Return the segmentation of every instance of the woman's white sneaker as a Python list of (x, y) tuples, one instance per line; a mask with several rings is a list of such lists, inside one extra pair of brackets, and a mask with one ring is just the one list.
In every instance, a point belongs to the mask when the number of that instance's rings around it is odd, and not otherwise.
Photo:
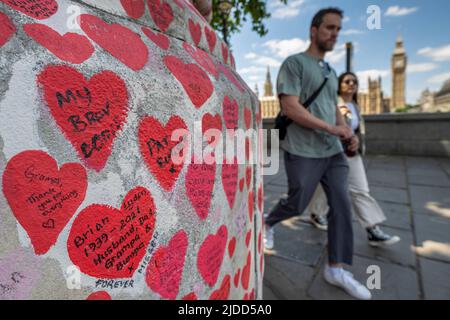
[(350, 295), (358, 299), (365, 300), (371, 300), (371, 294), (369, 290), (364, 286), (356, 280), (354, 278), (352, 273), (346, 271), (342, 268), (330, 268), (326, 263), (324, 270), (324, 279), (329, 283), (336, 286), (340, 287), (346, 291)]
[(274, 233), (273, 228), (265, 224), (264, 237), (264, 245), (265, 249), (270, 250), (272, 250), (274, 246)]

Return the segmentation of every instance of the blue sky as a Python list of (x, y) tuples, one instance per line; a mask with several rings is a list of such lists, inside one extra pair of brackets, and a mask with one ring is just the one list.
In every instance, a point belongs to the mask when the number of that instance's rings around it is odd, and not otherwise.
[[(343, 29), (333, 53), (328, 55), (327, 59), (340, 74), (345, 68), (345, 42), (352, 41), (355, 47), (354, 58), (354, 69), (360, 77), (362, 90), (367, 86), (367, 76), (376, 77), (381, 76), (385, 96), (391, 96), (391, 58), (397, 36), (402, 35), (408, 59), (406, 87), (407, 102), (415, 104), (423, 89), (439, 90), (446, 79), (450, 79), (450, 0), (386, 0), (382, 1), (348, 0), (325, 1), (321, 0), (288, 0), (288, 6), (280, 4), (278, 0), (267, 0), (267, 7), (272, 16), (266, 23), (269, 33), (262, 38), (252, 31), (250, 21), (245, 25), (241, 33), (232, 35), (231, 43), (238, 71), (252, 89), (257, 82), (261, 95), (267, 67), (269, 65), (274, 85), (279, 66), (286, 56), (305, 50), (308, 44), (310, 22), (314, 13), (323, 7), (337, 6), (344, 10)], [(380, 9), (381, 29), (369, 30), (367, 26), (367, 9), (369, 5), (377, 5)]]

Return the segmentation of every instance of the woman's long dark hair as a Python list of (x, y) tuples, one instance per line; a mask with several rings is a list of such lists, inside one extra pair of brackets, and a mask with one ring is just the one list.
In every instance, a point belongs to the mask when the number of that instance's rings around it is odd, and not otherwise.
[(358, 103), (358, 90), (359, 84), (358, 77), (352, 72), (351, 72), (348, 71), (341, 74), (338, 79), (338, 95), (341, 96), (341, 85), (343, 81), (345, 76), (350, 75), (354, 77), (356, 81), (357, 89), (354, 95), (353, 96), (353, 100), (357, 105)]

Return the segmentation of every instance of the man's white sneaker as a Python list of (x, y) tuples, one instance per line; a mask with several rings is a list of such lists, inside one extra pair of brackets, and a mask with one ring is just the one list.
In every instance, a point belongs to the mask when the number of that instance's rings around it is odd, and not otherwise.
[(265, 249), (270, 250), (272, 250), (274, 246), (274, 233), (273, 228), (272, 228), (267, 225), (265, 225), (264, 236), (264, 245)]
[(324, 269), (324, 279), (329, 283), (336, 286), (340, 287), (346, 291), (350, 295), (358, 299), (365, 300), (371, 300), (371, 294), (369, 290), (364, 286), (356, 280), (354, 278), (352, 273), (346, 271), (342, 268), (330, 268), (327, 264)]

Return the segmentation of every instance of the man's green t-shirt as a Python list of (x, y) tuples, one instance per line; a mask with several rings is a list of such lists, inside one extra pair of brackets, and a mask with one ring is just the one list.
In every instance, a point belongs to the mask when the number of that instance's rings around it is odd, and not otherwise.
[[(300, 103), (304, 102), (319, 88), (323, 81), (325, 76), (323, 60), (311, 56), (306, 53), (300, 53), (289, 57), (282, 63), (277, 80), (277, 92), (279, 97), (282, 94), (293, 96), (298, 96)], [(281, 145), (282, 148), (292, 154), (309, 158), (324, 158), (332, 156), (343, 151), (339, 138), (320, 130), (305, 128), (294, 122), (287, 128), (287, 134)], [(323, 120), (332, 125), (336, 125), (336, 113), (338, 82), (337, 76), (334, 71), (330, 69), (329, 79), (319, 95), (309, 107), (308, 111), (315, 116)]]

